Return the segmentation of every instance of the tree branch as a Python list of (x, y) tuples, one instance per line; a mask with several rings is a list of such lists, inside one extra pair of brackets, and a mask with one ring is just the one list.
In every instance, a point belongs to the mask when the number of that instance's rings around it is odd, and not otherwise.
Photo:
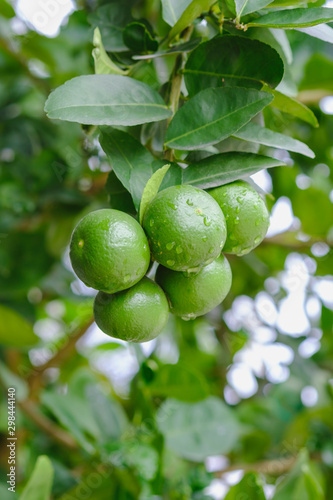
[(232, 471), (238, 470), (242, 470), (246, 472), (253, 471), (265, 474), (274, 475), (278, 476), (287, 472), (292, 468), (297, 460), (297, 456), (290, 456), (286, 457), (281, 457), (276, 459), (257, 462), (251, 464), (247, 463), (241, 464), (233, 464), (226, 468), (214, 473), (219, 476)]
[(18, 405), (27, 416), (42, 430), (47, 434), (55, 441), (64, 446), (73, 450), (78, 449), (78, 446), (76, 442), (69, 433), (60, 428), (42, 413), (38, 409), (34, 403), (30, 399), (26, 399), (26, 400), (18, 402)]
[(71, 335), (66, 343), (56, 352), (54, 356), (42, 365), (34, 368), (32, 372), (28, 378), (28, 383), (30, 387), (30, 391), (35, 394), (42, 384), (45, 371), (49, 368), (58, 366), (66, 360), (72, 354), (75, 349), (76, 342), (82, 337), (93, 323), (95, 319), (91, 318), (85, 324), (81, 326)]

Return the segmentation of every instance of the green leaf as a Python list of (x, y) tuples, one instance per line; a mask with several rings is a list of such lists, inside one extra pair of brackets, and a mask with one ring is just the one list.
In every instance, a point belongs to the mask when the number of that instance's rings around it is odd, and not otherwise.
[(324, 500), (324, 493), (321, 475), (315, 465), (310, 462), (307, 450), (303, 449), (299, 454), (297, 461), (291, 472), (277, 485), (276, 491), (273, 500), (289, 500), (295, 498), (305, 500)]
[(180, 17), (181, 15), (191, 2), (193, 0), (162, 0), (162, 16), (165, 22), (171, 26), (174, 26)]
[(261, 89), (264, 82), (272, 87), (276, 87), (283, 78), (284, 70), (283, 62), (278, 52), (269, 45), (260, 41), (232, 35), (226, 35), (216, 37), (202, 44), (191, 53), (184, 69), (186, 87), (191, 96), (208, 87), (216, 87), (235, 86)]
[(233, 152), (229, 152), (211, 156), (191, 165), (184, 170), (183, 175), (183, 183), (192, 185), (203, 189), (220, 186), (242, 178), (247, 177), (263, 169), (279, 166), (285, 166), (283, 162), (276, 159), (251, 153)]
[(56, 392), (44, 391), (41, 397), (42, 404), (47, 408), (72, 435), (84, 450), (91, 454), (94, 450), (93, 442), (101, 439), (101, 432), (95, 421), (91, 407), (87, 405), (86, 400), (74, 394), (67, 395), (65, 396)]
[(207, 397), (208, 393), (208, 388), (205, 380), (198, 371), (186, 366), (182, 363), (175, 364), (177, 365), (169, 364), (162, 365), (158, 370), (156, 376), (151, 384), (149, 384), (149, 390), (155, 395), (174, 398), (181, 401), (193, 402), (201, 400)]
[(329, 43), (333, 43), (333, 28), (325, 24), (321, 24), (323, 25), (314, 26), (309, 28), (297, 28), (297, 31), (299, 31), (311, 36), (319, 39)]
[(123, 211), (129, 213), (135, 213), (136, 211), (131, 194), (129, 192), (120, 181), (113, 170), (109, 173), (105, 187), (105, 188), (109, 196), (110, 207), (114, 209)]
[(164, 177), (169, 169), (170, 165), (168, 164), (159, 169), (151, 176), (146, 185), (143, 191), (140, 206), (139, 217), (139, 221), (141, 225), (142, 223), (145, 211), (147, 207), (150, 202), (157, 194)]
[(260, 477), (256, 474), (252, 472), (248, 472), (242, 479), (239, 483), (231, 487), (229, 491), (225, 497), (225, 500), (239, 500), (243, 498), (247, 500), (266, 500), (262, 485), (262, 481)]
[(193, 0), (184, 11), (179, 19), (173, 27), (169, 34), (169, 40), (173, 38), (180, 33), (191, 24), (197, 18), (204, 12), (208, 12), (213, 4), (217, 1), (215, 0)]
[(23, 490), (20, 496), (20, 500), (49, 500), (51, 497), (51, 491), (53, 480), (53, 468), (49, 457), (45, 455), (38, 456), (38, 458), (35, 466), (31, 476), (27, 484)]
[(128, 466), (132, 467), (137, 471), (141, 478), (147, 481), (151, 481), (156, 475), (158, 469), (159, 461), (159, 456), (155, 448), (147, 444), (136, 441), (131, 441), (124, 443), (120, 452), (123, 456), (124, 461)]
[(1, 319), (0, 326), (0, 344), (10, 347), (15, 347), (22, 348), (36, 344), (39, 339), (33, 331), (32, 325), (22, 316), (12, 309), (4, 305), (0, 304), (0, 315)]
[(284, 149), (302, 154), (311, 158), (315, 157), (314, 153), (307, 145), (300, 141), (294, 139), (283, 134), (278, 133), (263, 127), (253, 122), (249, 122), (234, 134), (234, 137), (244, 140), (253, 142), (280, 149)]
[(103, 44), (100, 31), (98, 27), (94, 29), (93, 43), (94, 47), (92, 54), (94, 59), (95, 67), (95, 74), (111, 74), (126, 75), (127, 71), (122, 70), (110, 59), (105, 50)]
[(333, 20), (333, 9), (331, 8), (313, 7), (315, 8), (302, 8), (283, 10), (272, 12), (261, 17), (259, 17), (246, 25), (249, 27), (255, 27), (253, 26), (269, 28), (284, 28), (282, 29), (309, 27), (319, 24), (329, 22)]
[(146, 52), (150, 51), (155, 52), (158, 48), (158, 42), (153, 37), (147, 28), (143, 23), (137, 22), (133, 22), (128, 24), (123, 31), (123, 39), (126, 46), (131, 50), (135, 52)]
[(300, 91), (311, 89), (316, 90), (321, 89), (328, 90), (333, 92), (333, 61), (327, 58), (320, 54), (313, 54), (306, 64), (304, 71), (304, 75), (302, 80), (299, 86)]
[(204, 400), (196, 403), (187, 403), (178, 401), (174, 399), (168, 399), (162, 404), (157, 413), (156, 420), (158, 426), (166, 441), (166, 446), (172, 450), (175, 454), (188, 460), (200, 462), (204, 460), (207, 456), (227, 453), (231, 451), (238, 441), (240, 432), (239, 425), (234, 412), (218, 398), (212, 396)]
[(138, 210), (142, 196), (143, 191), (146, 184), (153, 173), (152, 163), (153, 157), (146, 148), (129, 134), (122, 131), (110, 128), (103, 128), (99, 139), (101, 146), (107, 155), (114, 172), (123, 185), (131, 194), (136, 209)]
[(254, 116), (272, 101), (272, 97), (266, 93), (251, 89), (247, 89), (236, 87), (226, 87), (224, 88), (210, 88), (202, 91), (191, 99), (182, 107), (177, 111), (170, 124), (167, 131), (165, 145), (170, 148), (190, 150), (201, 149), (206, 146), (216, 143), (231, 135), (248, 122)]
[(124, 43), (122, 34), (123, 30), (128, 23), (132, 21), (131, 8), (132, 1), (123, 0), (120, 2), (111, 2), (98, 8), (96, 12), (88, 17), (89, 22), (95, 27), (99, 27), (104, 42), (104, 46), (107, 51), (114, 52), (119, 52), (126, 51), (127, 47)]
[(259, 10), (262, 9), (271, 3), (271, 0), (235, 0), (237, 17), (240, 18), (251, 13)]
[(52, 92), (46, 102), (45, 109), (49, 118), (71, 121), (91, 125), (135, 125), (168, 118), (172, 113), (167, 107), (158, 93), (146, 84), (125, 76), (113, 75), (85, 75), (70, 80)]
[(171, 48), (167, 50), (162, 50), (153, 54), (140, 55), (136, 55), (132, 56), (132, 59), (136, 60), (151, 59), (159, 57), (164, 57), (169, 55), (182, 53), (191, 51), (199, 45), (201, 38), (199, 37), (193, 39), (188, 42), (183, 43), (176, 45)]
[(3, 0), (0, 3), (0, 15), (8, 19), (13, 18), (15, 15), (15, 11), (14, 9), (7, 1)]
[(302, 103), (274, 89), (269, 88), (268, 86), (264, 85), (263, 90), (270, 93), (275, 97), (271, 105), (282, 111), (286, 113), (291, 114), (304, 121), (310, 124), (314, 127), (318, 127), (319, 125), (316, 117), (312, 111), (306, 106)]

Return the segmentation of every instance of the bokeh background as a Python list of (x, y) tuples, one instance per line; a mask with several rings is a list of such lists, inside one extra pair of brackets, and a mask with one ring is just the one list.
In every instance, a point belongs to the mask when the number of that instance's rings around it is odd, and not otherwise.
[[(68, 242), (74, 226), (83, 215), (100, 207), (128, 208), (128, 197), (112, 172), (94, 134), (73, 123), (47, 120), (43, 108), (48, 92), (73, 77), (93, 72), (92, 45), (95, 2), (18, 0), (15, 4), (0, 0), (0, 376), (3, 387), (17, 386), (18, 468), (18, 493), (29, 478), (39, 455), (49, 455), (55, 474), (51, 498), (127, 499), (138, 498), (159, 499), (161, 481), (169, 498), (223, 499), (232, 484), (238, 483), (247, 469), (265, 473), (262, 479), (267, 499), (273, 498), (276, 486), (292, 468), (303, 448), (321, 486), (329, 492), (333, 487), (333, 174), (333, 45), (294, 30), (287, 32), (293, 55), (283, 82), (283, 91), (297, 97), (314, 111), (320, 125), (318, 129), (276, 111), (264, 117), (272, 128), (307, 143), (316, 155), (315, 160), (281, 150), (272, 150), (268, 153), (284, 160), (289, 167), (271, 169), (251, 177), (264, 192), (271, 212), (271, 223), (266, 239), (254, 252), (241, 258), (230, 257), (233, 275), (232, 290), (223, 304), (206, 316), (188, 323), (172, 317), (160, 338), (141, 345), (131, 345), (106, 337), (92, 321), (92, 303), (95, 292), (83, 285), (73, 274), (68, 255)], [(150, 423), (168, 398), (180, 405), (204, 401), (208, 396), (222, 399), (236, 424), (233, 445), (223, 454), (212, 454), (206, 459), (179, 449), (162, 425)], [(166, 80), (173, 61), (157, 60), (142, 64), (136, 77), (158, 88)], [(6, 484), (7, 450), (2, 445), (0, 459), (0, 495), (3, 500), (19, 498), (18, 494), (8, 493)], [(2, 392), (0, 432), (6, 434), (6, 392)], [(204, 441), (209, 439), (209, 418), (197, 422)], [(204, 37), (209, 28), (203, 20), (195, 29)], [(146, 3), (150, 14), (160, 7), (154, 1)], [(186, 425), (180, 419), (175, 428), (186, 435)], [(95, 483), (87, 480), (93, 472), (101, 479)], [(161, 435), (171, 445), (164, 451)], [(296, 498), (333, 498), (328, 495)], [(262, 460), (272, 465), (268, 472)]]

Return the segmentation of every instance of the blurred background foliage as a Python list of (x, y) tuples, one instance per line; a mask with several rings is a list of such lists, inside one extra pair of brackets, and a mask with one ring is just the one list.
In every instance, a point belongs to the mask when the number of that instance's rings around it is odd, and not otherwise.
[[(125, 65), (130, 54), (115, 50), (106, 12), (108, 2), (78, 1), (75, 9), (54, 39), (38, 33), (20, 19), (7, 1), (0, 0), (0, 302), (0, 375), (3, 386), (17, 388), (18, 485), (16, 494), (7, 491), (7, 449), (3, 445), (0, 457), (0, 496), (4, 500), (17, 498), (30, 477), (31, 492), (37, 483), (44, 498), (60, 499), (200, 499), (224, 498), (231, 485), (238, 483), (227, 495), (230, 500), (245, 490), (254, 499), (277, 499), (332, 499), (333, 479), (333, 189), (333, 68), (332, 45), (291, 29), (287, 34), (293, 55), (288, 64), (282, 89), (311, 107), (319, 122), (318, 129), (269, 107), (265, 112), (265, 123), (270, 128), (306, 142), (316, 155), (315, 160), (281, 150), (277, 153), (290, 165), (253, 176), (264, 191), (273, 216), (270, 230), (262, 245), (249, 255), (230, 259), (233, 275), (232, 289), (223, 305), (204, 317), (188, 323), (171, 317), (165, 331), (156, 341), (137, 346), (116, 342), (102, 334), (91, 321), (93, 293), (78, 281), (71, 270), (68, 255), (68, 241), (75, 224), (86, 212), (108, 206), (134, 212), (131, 199), (114, 175), (91, 130), (75, 124), (46, 119), (43, 109), (48, 92), (73, 77), (94, 72), (92, 34), (98, 19), (105, 21), (104, 44)], [(176, 55), (138, 63), (134, 76), (158, 88), (168, 80)], [(168, 30), (160, 14), (160, 2), (151, 0), (136, 5), (136, 17), (147, 17), (162, 34)], [(146, 126), (133, 130), (157, 151), (160, 147), (158, 132)], [(0, 435), (6, 440), (7, 424), (6, 392), (1, 393)], [(195, 33), (209, 38), (214, 27), (197, 21)], [(124, 8), (118, 26), (129, 22)], [(26, 500), (37, 498), (24, 491)]]

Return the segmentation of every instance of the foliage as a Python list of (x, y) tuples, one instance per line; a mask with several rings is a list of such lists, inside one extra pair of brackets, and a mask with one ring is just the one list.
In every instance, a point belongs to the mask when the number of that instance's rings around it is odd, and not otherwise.
[[(227, 492), (225, 498), (329, 500), (333, 486), (333, 399), (332, 383), (333, 341), (332, 284), (332, 206), (333, 121), (323, 104), (332, 91), (332, 27), (333, 11), (319, 2), (244, 0), (80, 1), (57, 37), (51, 39), (21, 24), (8, 1), (0, 0), (0, 129), (0, 324), (1, 438), (7, 439), (7, 387), (17, 389), (16, 423), (19, 450), (16, 493), (7, 492), (7, 447), (1, 447), (0, 498), (45, 499), (203, 500), (213, 498), (213, 486), (218, 480)], [(232, 289), (222, 306), (191, 323), (172, 317), (160, 337), (146, 346), (110, 342), (91, 326), (93, 291), (80, 284), (69, 267), (68, 250), (69, 237), (78, 220), (93, 210), (110, 206), (137, 216), (142, 198), (141, 214), (158, 189), (182, 183), (209, 189), (264, 170), (266, 200), (277, 220), (281, 207), (291, 206), (295, 217), (288, 229), (267, 238), (254, 252), (241, 258), (229, 257), (233, 275)], [(243, 470), (246, 474), (233, 486), (229, 470)]]

